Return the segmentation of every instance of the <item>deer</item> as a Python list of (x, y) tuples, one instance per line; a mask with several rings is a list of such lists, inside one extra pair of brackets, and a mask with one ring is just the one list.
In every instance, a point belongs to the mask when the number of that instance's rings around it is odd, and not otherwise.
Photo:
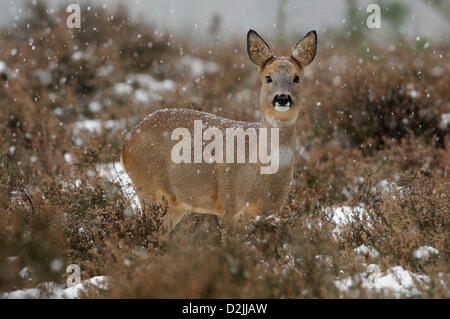
[[(259, 106), (261, 113), (261, 121), (255, 123), (232, 120), (201, 111), (179, 108), (160, 109), (150, 114), (127, 135), (121, 151), (120, 161), (125, 171), (129, 176), (135, 189), (142, 207), (148, 202), (160, 205), (167, 204), (167, 212), (162, 223), (172, 230), (185, 215), (191, 213), (216, 215), (220, 219), (236, 223), (243, 218), (254, 218), (267, 212), (278, 212), (283, 208), (293, 185), (295, 171), (297, 123), (303, 107), (300, 102), (302, 81), (305, 68), (314, 60), (317, 49), (317, 35), (315, 31), (308, 32), (294, 47), (290, 56), (274, 56), (267, 42), (254, 30), (249, 30), (247, 34), (247, 52), (250, 60), (256, 65), (261, 83)], [(216, 162), (174, 163), (171, 157), (171, 150), (176, 143), (170, 133), (181, 126), (194, 134), (194, 122), (200, 120), (205, 126), (213, 127), (224, 133), (230, 128), (255, 129), (276, 129), (278, 133), (279, 153), (279, 167), (275, 174), (260, 174), (261, 162), (232, 163)], [(241, 142), (247, 147), (250, 139), (247, 135)]]

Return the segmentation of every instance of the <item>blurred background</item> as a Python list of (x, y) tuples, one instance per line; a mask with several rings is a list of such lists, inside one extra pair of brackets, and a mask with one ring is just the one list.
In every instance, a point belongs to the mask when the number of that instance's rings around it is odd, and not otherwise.
[[(188, 2), (181, 0), (95, 0), (87, 1), (83, 0), (75, 2), (83, 6), (92, 5), (106, 6), (114, 11), (123, 6), (129, 10), (132, 19), (138, 19), (153, 24), (156, 29), (203, 41), (205, 37), (213, 36), (219, 38), (241, 35), (245, 35), (246, 31), (251, 28), (265, 34), (269, 40), (278, 39), (284, 36), (297, 36), (312, 29), (318, 30), (322, 33), (328, 31), (346, 28), (351, 29), (358, 21), (361, 16), (366, 16), (366, 6), (371, 3), (378, 3), (383, 9), (383, 28), (371, 31), (371, 35), (382, 38), (389, 37), (392, 32), (400, 34), (408, 38), (425, 37), (435, 39), (449, 37), (449, 28), (450, 10), (448, 1), (442, 0), (412, 0), (408, 1), (388, 0), (379, 1), (359, 0), (328, 0), (306, 1), (284, 0), (265, 1), (251, 0), (246, 1), (232, 0), (227, 1), (213, 0), (197, 0)], [(21, 1), (1, 0), (0, 25), (6, 25), (31, 13), (25, 8), (25, 4), (32, 1)], [(72, 2), (57, 0), (50, 0), (47, 7), (55, 9), (62, 5)]]
[[(222, 1), (81, 1), (81, 29), (66, 27), (68, 1), (12, 1), (0, 0), (0, 297), (55, 297), (66, 291), (66, 265), (79, 264), (83, 280), (99, 276), (110, 284), (107, 289), (98, 286), (87, 294), (91, 297), (252, 298), (372, 298), (397, 297), (449, 298), (450, 184), (448, 174), (450, 159), (450, 1), (439, 0), (383, 1), (334, 0)], [(190, 108), (237, 120), (259, 121), (259, 80), (255, 66), (248, 59), (245, 34), (250, 27), (266, 38), (276, 55), (290, 55), (293, 45), (313, 28), (318, 31), (318, 53), (302, 78), (301, 117), (298, 123), (295, 182), (285, 207), (279, 212), (266, 212), (260, 222), (252, 221), (244, 228), (220, 227), (212, 215), (191, 215), (170, 235), (161, 228), (160, 217), (165, 207), (138, 208), (131, 183), (118, 162), (124, 137), (148, 114), (162, 108)], [(366, 24), (368, 3), (378, 3), (381, 9), (381, 29), (369, 29)], [(380, 280), (368, 279), (375, 268)], [(75, 290), (70, 290), (72, 298), (81, 296)]]

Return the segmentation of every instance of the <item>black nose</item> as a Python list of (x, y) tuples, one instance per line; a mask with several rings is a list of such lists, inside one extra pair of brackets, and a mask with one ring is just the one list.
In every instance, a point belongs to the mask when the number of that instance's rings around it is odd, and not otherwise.
[(292, 104), (292, 99), (290, 95), (283, 94), (277, 95), (279, 94), (275, 95), (273, 100), (273, 104), (274, 106), (277, 102), (280, 106), (285, 106), (289, 103)]

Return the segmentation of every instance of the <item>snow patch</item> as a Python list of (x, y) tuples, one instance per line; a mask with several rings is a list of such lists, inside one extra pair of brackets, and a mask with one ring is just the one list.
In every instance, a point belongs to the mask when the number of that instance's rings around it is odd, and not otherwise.
[(190, 72), (193, 77), (198, 77), (205, 74), (206, 73), (213, 73), (218, 71), (219, 70), (219, 66), (215, 62), (211, 62), (205, 61), (199, 58), (188, 55), (186, 55), (181, 58), (180, 62), (182, 66), (190, 68)]
[(0, 297), (6, 299), (36, 299), (40, 298), (59, 299), (65, 299), (63, 298), (72, 299), (79, 298), (82, 292), (86, 291), (88, 287), (94, 287), (100, 289), (107, 289), (108, 285), (108, 277), (104, 276), (96, 276), (73, 286), (68, 288), (64, 288), (51, 282), (40, 284), (40, 286), (36, 288), (31, 288), (19, 290), (14, 291), (0, 294)]
[(325, 214), (330, 217), (333, 222), (338, 226), (343, 226), (356, 221), (355, 217), (356, 218), (361, 220), (367, 217), (367, 212), (364, 207), (357, 206), (359, 207), (341, 206), (343, 207), (328, 207), (324, 209)]
[(444, 113), (442, 114), (441, 115), (441, 120), (439, 124), (439, 128), (442, 130), (447, 130), (448, 126), (449, 128), (450, 120), (450, 113)]
[(69, 164), (73, 162), (73, 155), (71, 153), (67, 152), (64, 155), (64, 159), (66, 163), (70, 163)]
[(102, 108), (102, 104), (101, 106), (100, 102), (96, 101), (91, 101), (88, 106), (90, 111), (94, 113), (99, 112)]
[(141, 103), (148, 103), (155, 100), (157, 101), (163, 99), (157, 92), (164, 91), (173, 91), (176, 87), (175, 82), (168, 79), (161, 81), (154, 79), (151, 75), (145, 74), (131, 74), (126, 77), (126, 83), (117, 83), (114, 87), (114, 92), (119, 95), (131, 95), (133, 92), (133, 87), (137, 86), (138, 87), (134, 92), (133, 97), (136, 102)]
[(126, 121), (122, 120), (111, 120), (103, 121), (99, 120), (85, 119), (86, 120), (81, 120), (73, 123), (73, 135), (79, 135), (80, 133), (87, 132), (99, 134), (103, 133), (103, 128), (110, 130), (115, 129), (120, 130), (124, 128)]
[[(329, 218), (331, 222), (335, 224), (335, 228), (333, 230), (333, 235), (336, 240), (338, 240), (341, 233), (346, 225), (359, 221), (366, 221), (367, 227), (372, 227), (371, 223), (367, 221), (368, 214), (365, 208), (361, 206), (352, 207), (348, 206), (343, 206), (341, 207), (330, 207), (324, 208), (322, 212)], [(321, 222), (319, 222), (319, 226), (321, 226)]]
[(371, 264), (366, 267), (366, 271), (353, 277), (348, 277), (334, 282), (336, 286), (340, 291), (345, 292), (360, 283), (362, 288), (369, 290), (374, 290), (379, 293), (381, 293), (398, 298), (405, 296), (408, 297), (419, 295), (421, 294), (417, 287), (417, 284), (422, 285), (424, 289), (429, 289), (430, 278), (425, 275), (421, 275), (410, 272), (404, 269), (400, 266), (396, 266), (389, 269), (384, 273), (381, 271), (379, 266), (375, 264)]
[(119, 95), (129, 95), (132, 93), (133, 89), (131, 85), (126, 83), (116, 83), (114, 87), (114, 92)]
[(73, 124), (74, 128), (73, 129), (73, 134), (76, 135), (80, 134), (83, 131), (87, 131), (91, 133), (95, 133), (100, 134), (102, 131), (102, 125), (100, 120), (93, 120), (85, 119), (87, 120), (78, 121)]
[(97, 164), (96, 169), (99, 175), (105, 178), (111, 182), (118, 184), (121, 188), (123, 193), (129, 200), (132, 210), (136, 211), (141, 209), (140, 203), (137, 195), (132, 185), (131, 180), (127, 173), (125, 171), (121, 163), (117, 162), (110, 163), (102, 164)]
[(362, 255), (370, 256), (372, 258), (376, 258), (379, 256), (379, 252), (374, 248), (370, 246), (367, 246), (363, 244), (363, 245), (360, 246), (354, 249), (355, 253)]
[(175, 82), (171, 80), (166, 79), (168, 80), (159, 81), (155, 80), (151, 75), (145, 74), (131, 74), (126, 77), (127, 84), (128, 83), (129, 84), (136, 83), (142, 88), (146, 89), (150, 91), (169, 90), (171, 90), (175, 89)]
[(421, 246), (413, 252), (413, 256), (418, 259), (423, 259), (425, 260), (431, 257), (431, 255), (435, 255), (439, 253), (439, 252), (436, 248), (429, 246)]
[(5, 62), (0, 60), (0, 74), (6, 74), (8, 76), (15, 77), (16, 75), (16, 73), (15, 73), (9, 68)]
[(0, 73), (2, 73), (6, 71), (7, 69), (6, 63), (5, 62), (0, 60)]

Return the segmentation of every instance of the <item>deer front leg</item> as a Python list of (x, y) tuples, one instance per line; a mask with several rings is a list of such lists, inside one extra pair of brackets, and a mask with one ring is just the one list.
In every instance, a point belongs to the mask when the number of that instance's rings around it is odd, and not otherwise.
[(169, 231), (173, 230), (179, 223), (187, 212), (183, 208), (176, 200), (175, 196), (163, 191), (159, 190), (153, 195), (145, 194), (141, 192), (138, 195), (143, 209), (149, 205), (167, 206), (167, 211), (165, 215), (162, 220), (163, 226)]

